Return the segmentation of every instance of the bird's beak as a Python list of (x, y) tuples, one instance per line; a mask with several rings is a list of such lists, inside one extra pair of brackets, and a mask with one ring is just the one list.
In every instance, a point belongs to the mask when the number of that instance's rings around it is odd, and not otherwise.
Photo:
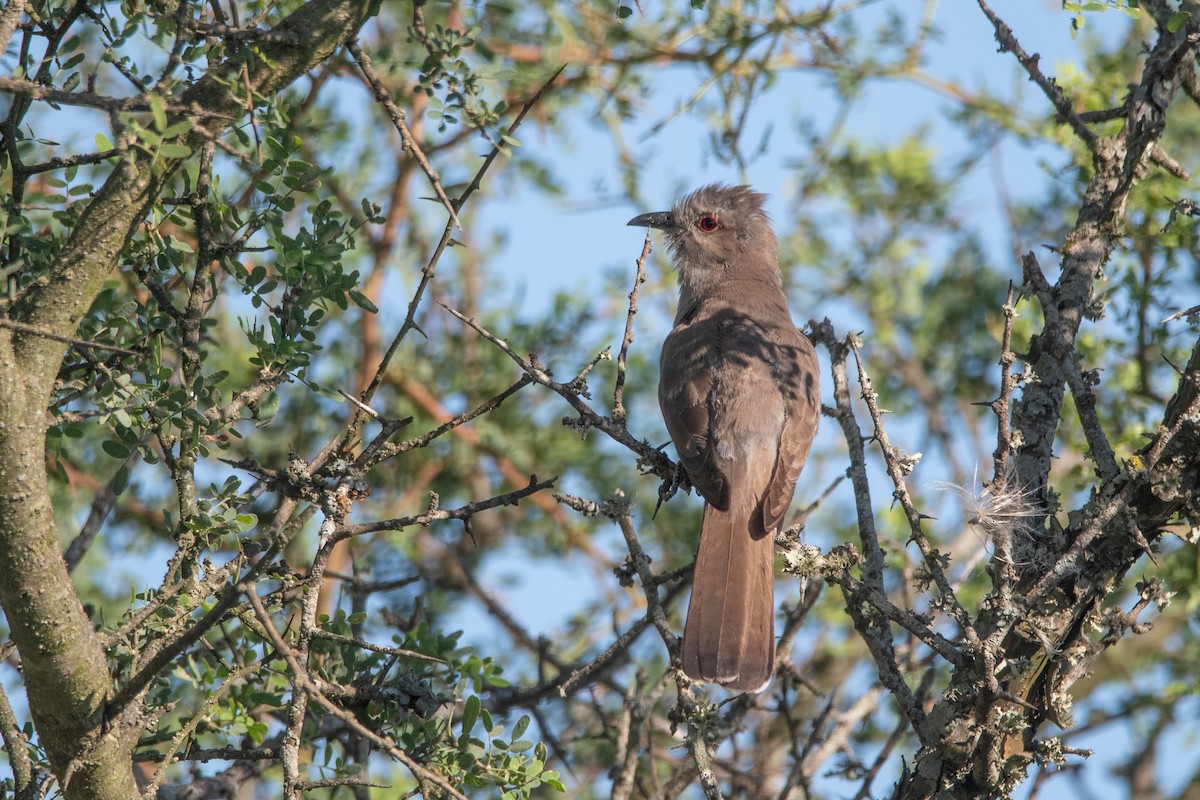
[(630, 220), (626, 225), (630, 226), (645, 227), (665, 230), (669, 230), (677, 227), (677, 223), (673, 213), (668, 211), (662, 211), (660, 212), (653, 212), (640, 215)]

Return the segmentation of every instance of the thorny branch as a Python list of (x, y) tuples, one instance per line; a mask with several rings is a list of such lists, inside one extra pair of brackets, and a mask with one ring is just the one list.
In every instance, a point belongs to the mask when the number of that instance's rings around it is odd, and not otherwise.
[(362, 49), (356, 36), (347, 43), (347, 47), (362, 72), (364, 80), (373, 92), (375, 98), (383, 107), (402, 138), (404, 149), (410, 153), (426, 175), (438, 198), (447, 211), (455, 228), (462, 228), (456, 212), (456, 204), (448, 198), (437, 173), (432, 167), (407, 125), (405, 112), (397, 106), (373, 67), (369, 57)]
[(996, 417), (997, 433), (997, 445), (993, 454), (993, 471), (992, 484), (998, 489), (1006, 485), (1008, 478), (1008, 460), (1012, 451), (1012, 436), (1010, 414), (1013, 390), (1017, 382), (1017, 377), (1011, 370), (1017, 359), (1012, 350), (1012, 336), (1013, 324), (1016, 314), (1013, 283), (1010, 281), (1005, 301), (1002, 307), (1004, 322), (999, 363), (1001, 370), (999, 396), (989, 405)]
[(1054, 107), (1060, 121), (1069, 125), (1077, 136), (1091, 149), (1095, 149), (1096, 137), (1074, 109), (1072, 102), (1053, 78), (1045, 76), (1041, 71), (1039, 65), (1040, 55), (1027, 53), (1017, 40), (1011, 28), (995, 14), (984, 0), (977, 0), (979, 6), (992, 24), (995, 30), (995, 35), (1002, 51), (1011, 52), (1028, 74), (1030, 79), (1040, 88)]
[(455, 520), (466, 520), (481, 511), (507, 505), (515, 505), (519, 500), (552, 487), (557, 478), (540, 481), (532, 475), (529, 484), (512, 492), (469, 504), (455, 509), (433, 509), (423, 514), (363, 523), (346, 526), (330, 537), (330, 543), (343, 539), (383, 530), (400, 530), (413, 526), (424, 526), (436, 521)]
[[(854, 491), (859, 534), (863, 549), (863, 584), (881, 596), (884, 592), (883, 555), (876, 531), (866, 464), (865, 439), (858, 426), (851, 402), (846, 362), (853, 346), (838, 338), (828, 319), (811, 325), (814, 340), (824, 345), (830, 353), (835, 408), (827, 413), (837, 419), (842, 429), (850, 455), (849, 470)], [(925, 723), (925, 713), (905, 681), (898, 664), (896, 642), (885, 616), (874, 613), (869, 606), (854, 602), (852, 596), (847, 592), (847, 609), (870, 651), (878, 669), (882, 683), (895, 697), (908, 721), (923, 741), (929, 736)]]
[(628, 296), (629, 301), (624, 333), (616, 362), (617, 370), (613, 394), (613, 420), (619, 422), (624, 422), (627, 414), (624, 402), (624, 391), (626, 376), (626, 361), (629, 348), (634, 338), (633, 322), (638, 310), (638, 297), (640, 288), (646, 279), (644, 265), (651, 251), (652, 242), (648, 228), (641, 254), (636, 261), (636, 271), (634, 285)]
[(493, 334), (476, 321), (465, 316), (453, 308), (439, 302), (446, 311), (497, 347), (508, 356), (536, 383), (550, 389), (565, 399), (579, 415), (579, 420), (571, 420), (571, 425), (582, 432), (596, 428), (635, 453), (658, 475), (669, 481), (674, 475), (674, 464), (660, 451), (643, 440), (636, 440), (623, 424), (595, 412), (584, 400), (589, 394), (585, 378), (591, 364), (566, 384), (555, 381), (548, 370), (533, 353), (528, 359), (521, 356), (504, 340)]
[[(362, 402), (369, 403), (380, 386), (394, 356), (408, 333), (414, 329), (423, 334), (416, 321), (416, 315), (439, 262), (445, 251), (453, 242), (452, 235), (458, 221), (453, 217), (447, 221), (440, 238), (422, 272), (417, 286), (409, 302), (405, 318), (381, 359), (371, 380), (361, 396)], [(360, 410), (352, 418), (340, 440), (332, 440), (314, 462), (321, 465), (332, 453), (344, 451), (359, 434), (368, 420), (368, 415)], [(461, 210), (474, 192), (479, 188), (481, 180), (501, 153), (502, 145), (498, 143), (494, 146), (460, 195), (450, 203), (456, 212)], [(508, 129), (510, 135), (517, 130), (530, 110), (545, 96), (566, 65), (558, 69), (524, 105)]]

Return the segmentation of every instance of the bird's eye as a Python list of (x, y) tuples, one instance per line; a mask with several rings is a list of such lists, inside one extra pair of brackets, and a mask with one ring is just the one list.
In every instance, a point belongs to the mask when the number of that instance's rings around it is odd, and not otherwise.
[(706, 215), (699, 218), (696, 224), (701, 231), (708, 233), (715, 231), (718, 227), (718, 222), (715, 216), (710, 215)]

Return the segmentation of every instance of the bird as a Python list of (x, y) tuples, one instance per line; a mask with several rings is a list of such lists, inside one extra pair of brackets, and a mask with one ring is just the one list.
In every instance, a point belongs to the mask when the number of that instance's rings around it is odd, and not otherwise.
[(678, 278), (679, 300), (673, 327), (662, 345), (658, 397), (664, 421), (689, 482), (705, 500), (690, 599), (681, 646), (682, 670), (692, 680), (718, 683), (731, 691), (760, 692), (770, 683), (774, 669), (774, 534), (781, 528), (818, 427), (820, 412), (819, 366), (814, 346), (793, 322), (784, 292), (772, 222), (762, 206), (767, 197), (748, 186), (715, 183), (701, 187), (675, 203), (671, 210), (638, 215), (628, 225), (663, 230)]

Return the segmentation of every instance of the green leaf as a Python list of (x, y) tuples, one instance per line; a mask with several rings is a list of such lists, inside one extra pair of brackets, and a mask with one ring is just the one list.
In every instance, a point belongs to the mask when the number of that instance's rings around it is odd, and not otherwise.
[(149, 98), (150, 108), (153, 118), (155, 130), (161, 133), (167, 128), (167, 118), (164, 105), (161, 97), (156, 94), (152, 94)]
[(617, 8), (617, 15), (619, 19), (625, 19), (629, 17), (633, 14), (633, 9), (627, 6), (622, 5)]
[(130, 452), (126, 446), (114, 440), (105, 440), (101, 446), (105, 453), (116, 459), (123, 459), (128, 457)]
[(184, 145), (176, 143), (164, 143), (161, 147), (159, 151), (164, 158), (185, 158), (191, 155), (191, 149)]
[(1184, 11), (1178, 11), (1171, 15), (1167, 23), (1167, 30), (1172, 33), (1176, 32), (1190, 20), (1190, 12)]
[(462, 731), (469, 734), (478, 719), (479, 714), (481, 707), (481, 702), (478, 695), (472, 695), (465, 701), (462, 722)]
[(530, 723), (530, 717), (527, 715), (523, 715), (514, 726), (511, 738), (515, 740), (522, 736), (528, 728)]
[(129, 470), (123, 463), (118, 469), (113, 478), (111, 483), (113, 492), (116, 496), (122, 494), (127, 486), (129, 477)]
[(175, 138), (191, 130), (193, 124), (193, 120), (185, 119), (172, 124), (163, 131), (164, 138)]
[(95, 142), (99, 151), (106, 151), (114, 149), (114, 145), (108, 138), (106, 135), (100, 132), (95, 132)]
[(361, 292), (355, 289), (351, 289), (348, 293), (353, 302), (361, 308), (371, 313), (378, 313), (379, 309), (368, 297)]

